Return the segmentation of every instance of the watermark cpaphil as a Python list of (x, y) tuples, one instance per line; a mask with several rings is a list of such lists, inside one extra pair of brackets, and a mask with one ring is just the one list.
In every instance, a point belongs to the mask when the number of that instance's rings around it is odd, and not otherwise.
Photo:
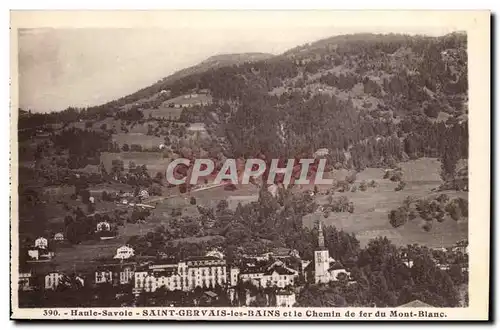
[[(195, 159), (194, 161), (184, 158), (178, 158), (169, 163), (166, 170), (166, 179), (169, 184), (174, 185), (179, 185), (188, 184), (193, 185), (197, 184), (200, 178), (211, 178), (213, 184), (220, 184), (223, 182), (229, 182), (233, 184), (249, 184), (251, 181), (262, 177), (267, 184), (282, 183), (286, 185), (292, 184), (305, 185), (309, 184), (322, 185), (329, 185), (333, 184), (334, 179), (324, 178), (327, 159), (317, 159), (306, 158), (302, 159), (288, 159), (284, 165), (283, 160), (273, 159), (269, 162), (256, 158), (247, 159), (243, 164), (235, 159), (226, 159), (221, 167), (217, 170), (213, 159)], [(179, 168), (184, 168), (184, 171), (178, 171)]]

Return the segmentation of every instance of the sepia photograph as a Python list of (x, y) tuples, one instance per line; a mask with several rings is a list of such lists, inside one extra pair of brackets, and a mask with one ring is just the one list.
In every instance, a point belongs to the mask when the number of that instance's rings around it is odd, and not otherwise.
[(476, 320), (488, 318), (490, 229), (489, 162), (490, 93), (489, 81), (490, 13), (486, 11), (453, 12), (287, 11), (195, 11), (89, 12), (11, 11), (11, 319), (23, 319), (284, 320)]

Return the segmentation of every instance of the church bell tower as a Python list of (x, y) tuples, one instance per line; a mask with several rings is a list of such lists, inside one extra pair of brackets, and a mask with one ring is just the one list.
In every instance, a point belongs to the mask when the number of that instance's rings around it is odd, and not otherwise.
[(329, 251), (325, 247), (324, 240), (324, 236), (322, 228), (321, 218), (318, 222), (318, 249), (315, 253), (315, 283), (329, 283), (329, 275), (328, 271), (329, 267)]

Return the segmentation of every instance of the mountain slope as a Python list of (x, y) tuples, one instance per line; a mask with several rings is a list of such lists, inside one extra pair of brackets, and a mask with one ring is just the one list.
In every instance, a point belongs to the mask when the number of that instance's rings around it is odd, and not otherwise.
[(270, 58), (274, 56), (273, 54), (263, 53), (236, 53), (234, 54), (225, 54), (215, 55), (210, 57), (198, 64), (194, 66), (182, 69), (163, 79), (162, 83), (163, 82), (173, 82), (184, 77), (195, 74), (199, 74), (205, 72), (209, 70), (227, 66), (242, 64), (246, 62), (253, 62), (263, 60)]

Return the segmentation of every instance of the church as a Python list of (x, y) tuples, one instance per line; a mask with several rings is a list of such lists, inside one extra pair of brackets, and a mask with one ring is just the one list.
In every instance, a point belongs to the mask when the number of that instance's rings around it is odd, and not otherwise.
[(315, 251), (314, 256), (314, 281), (316, 284), (321, 283), (327, 283), (338, 280), (337, 276), (341, 273), (345, 273), (348, 279), (350, 277), (350, 273), (341, 265), (341, 263), (330, 257), (328, 249), (325, 246), (324, 238), (324, 234), (322, 228), (322, 224), (321, 219), (318, 223), (318, 250)]

